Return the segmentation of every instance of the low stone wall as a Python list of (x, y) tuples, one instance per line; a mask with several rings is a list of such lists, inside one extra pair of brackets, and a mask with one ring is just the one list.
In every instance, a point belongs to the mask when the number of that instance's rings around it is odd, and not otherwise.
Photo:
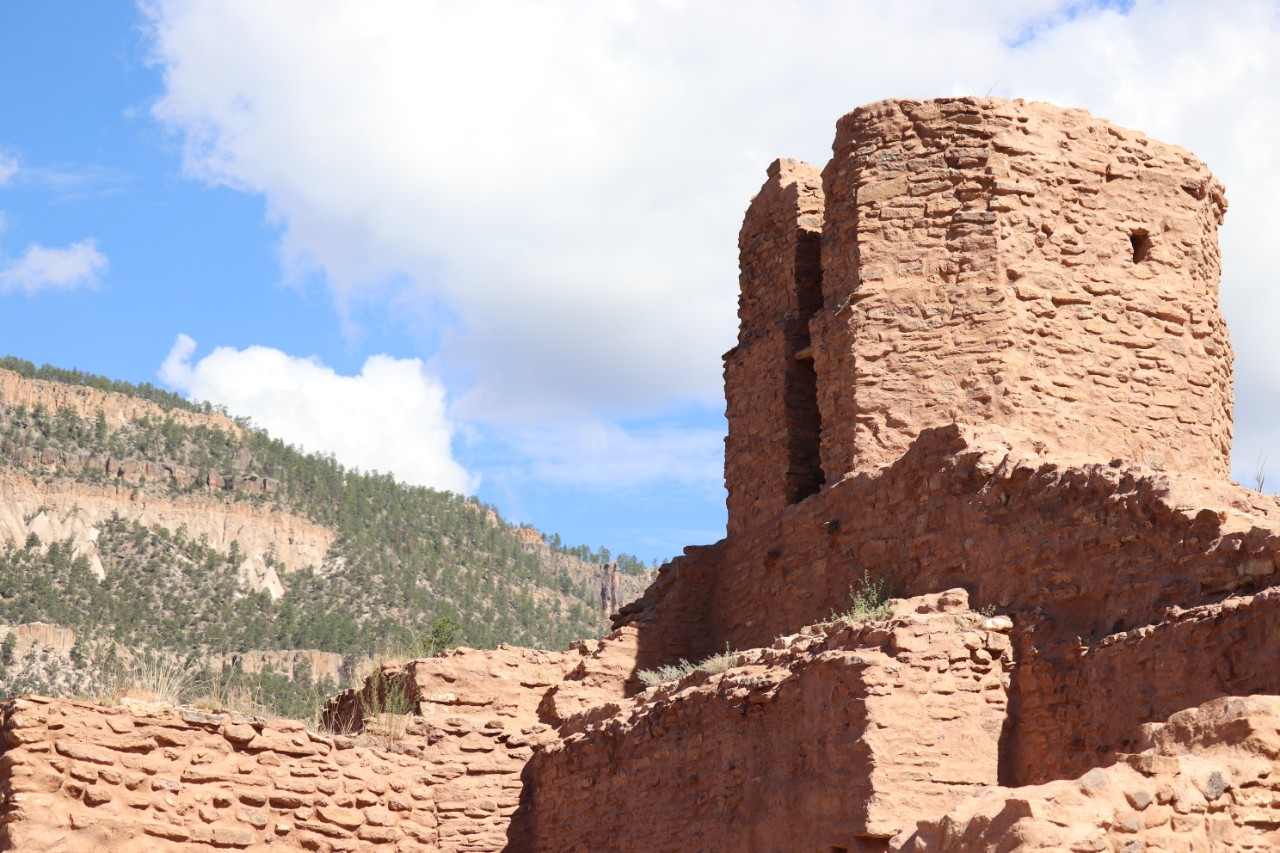
[(634, 631), (623, 631), (605, 640), (580, 643), (566, 653), (504, 647), (491, 651), (457, 649), (438, 657), (380, 669), (360, 693), (346, 690), (327, 705), (325, 717), (336, 736), (309, 731), (302, 723), (126, 700), (118, 708), (29, 696), (7, 702), (0, 725), (0, 849), (79, 851), (188, 851), (218, 849), (487, 853), (525, 850), (531, 845), (525, 767), (536, 747), (558, 737), (553, 722), (621, 695), (634, 670)]
[(1280, 587), (1245, 595), (1187, 610), (1172, 608), (1166, 620), (1085, 643), (1076, 638), (1049, 643), (1031, 641), (1048, 631), (1034, 630), (1024, 639), (1011, 700), (1017, 712), (1017, 734), (1009, 757), (1009, 778), (1028, 784), (1070, 778), (1115, 760), (1116, 753), (1135, 752), (1143, 738), (1143, 725), (1161, 722), (1182, 709), (1222, 697), (1280, 693)]
[(219, 848), (330, 851), (378, 850), (419, 851), (468, 848), (444, 846), (439, 837), (439, 785), (463, 770), (423, 761), (421, 751), (407, 744), (396, 751), (356, 745), (350, 738), (327, 736), (308, 731), (301, 723), (139, 704), (109, 708), (78, 702), (23, 696), (4, 705), (3, 731), (5, 746), (0, 773), (0, 847), (17, 850), (100, 851), (181, 851)]
[(882, 849), (886, 839), (917, 819), (949, 808), (978, 785), (995, 785), (1011, 658), (1007, 618), (986, 619), (967, 610), (963, 589), (907, 602), (891, 622), (865, 626), (839, 621), (818, 631), (778, 639), (772, 647), (739, 653), (723, 675), (696, 671), (674, 683), (652, 688), (605, 714), (588, 714), (585, 723), (567, 722), (568, 736), (536, 751), (530, 766), (534, 849), (542, 851), (688, 851)]
[(1034, 851), (1120, 851), (1124, 853), (1147, 851), (1269, 851), (1280, 849), (1280, 775), (1273, 773), (1280, 745), (1280, 696), (1258, 696), (1243, 698), (1223, 698), (1173, 715), (1166, 723), (1146, 728), (1143, 751), (1106, 768), (1091, 770), (1078, 779), (1016, 789), (998, 788), (980, 793), (948, 813), (922, 822), (917, 829), (894, 840), (889, 849), (906, 853), (997, 850), (1018, 853)]

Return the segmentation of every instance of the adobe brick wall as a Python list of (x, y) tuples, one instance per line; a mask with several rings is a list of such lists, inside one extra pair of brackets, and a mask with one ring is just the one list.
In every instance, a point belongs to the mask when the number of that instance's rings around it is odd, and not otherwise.
[(994, 784), (1012, 659), (1007, 620), (986, 620), (966, 609), (963, 589), (903, 603), (895, 619), (871, 626), (841, 622), (737, 655), (738, 666), (719, 676), (696, 671), (675, 683), (652, 688), (539, 749), (529, 765), (535, 851), (688, 851), (883, 849), (885, 840), (921, 818), (951, 808), (979, 786)]

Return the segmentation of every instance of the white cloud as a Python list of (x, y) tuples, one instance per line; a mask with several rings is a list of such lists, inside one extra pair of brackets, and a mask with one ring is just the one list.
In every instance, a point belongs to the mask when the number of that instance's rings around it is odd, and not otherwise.
[(723, 432), (719, 430), (664, 426), (630, 429), (603, 422), (588, 422), (555, 429), (535, 429), (517, 433), (513, 443), (534, 460), (529, 476), (536, 481), (608, 492), (629, 488), (671, 485), (720, 488), (723, 453)]
[(62, 248), (51, 248), (36, 244), (29, 246), (21, 257), (7, 262), (0, 258), (0, 293), (19, 291), (29, 295), (48, 290), (68, 290), (96, 286), (99, 274), (108, 266), (107, 258), (97, 249), (95, 240), (86, 239)]
[(344, 376), (314, 360), (294, 357), (272, 348), (252, 346), (243, 350), (221, 347), (193, 363), (197, 342), (180, 333), (158, 374), (162, 381), (192, 397), (226, 406), (235, 415), (246, 415), (272, 435), (311, 451), (332, 453), (345, 465), (392, 473), (401, 481), (464, 493), (472, 493), (479, 482), (453, 459), (451, 447), (453, 429), (446, 412), (444, 386), (416, 359), (398, 359), (383, 355), (370, 356), (357, 376)]
[[(720, 399), (720, 354), (733, 343), (737, 232), (742, 211), (776, 155), (826, 162), (835, 119), (851, 108), (883, 97), (994, 93), (1074, 105), (1195, 150), (1227, 182), (1232, 205), (1226, 229), (1224, 298), (1240, 358), (1241, 399), (1280, 395), (1280, 360), (1269, 357), (1270, 318), (1280, 316), (1280, 290), (1272, 287), (1267, 249), (1278, 222), (1271, 200), (1280, 194), (1280, 7), (1270, 0), (1242, 0), (1227, 7), (1190, 0), (1139, 0), (1123, 13), (1106, 3), (964, 0), (944, 4), (817, 1), (780, 7), (766, 0), (432, 3), (402, 0), (315, 3), (310, 0), (157, 0), (145, 3), (166, 88), (153, 113), (182, 138), (190, 174), (264, 196), (271, 216), (284, 226), (283, 251), (291, 270), (322, 271), (339, 305), (387, 297), (442, 333), (441, 375), (469, 379), (454, 413), (523, 429), (539, 421), (618, 421), (691, 401), (711, 406)], [(1244, 405), (1236, 434), (1261, 437), (1269, 420)]]
[(19, 170), (19, 166), (17, 158), (0, 151), (0, 186), (6, 185)]
[(904, 4), (817, 3), (794, 8), (781, 26), (776, 5), (768, 2), (701, 3), (581, 2), (450, 4), (395, 0), (327, 4), (219, 2), (148, 4), (166, 88), (153, 113), (183, 137), (188, 171), (204, 179), (262, 194), (285, 229), (284, 252), (295, 269), (323, 269), (340, 303), (385, 292), (389, 282), (407, 280), (412, 291), (445, 301), (459, 321), (445, 330), (444, 364), (475, 378), (460, 411), (491, 419), (646, 413), (683, 399), (712, 404), (720, 397), (720, 354), (733, 343), (737, 236), (740, 215), (773, 156), (798, 153), (821, 158), (839, 113), (884, 94), (952, 92), (968, 70), (977, 83), (995, 79), (989, 59), (1025, 13), (1050, 4), (957, 2), (942, 16)]

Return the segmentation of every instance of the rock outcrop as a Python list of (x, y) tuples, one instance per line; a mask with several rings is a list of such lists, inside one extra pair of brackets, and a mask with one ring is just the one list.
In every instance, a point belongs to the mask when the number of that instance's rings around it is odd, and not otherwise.
[(14, 659), (21, 659), (34, 651), (44, 651), (61, 656), (68, 656), (74, 647), (76, 640), (74, 633), (66, 627), (40, 622), (32, 622), (11, 626), (0, 626), (0, 643), (12, 637)]

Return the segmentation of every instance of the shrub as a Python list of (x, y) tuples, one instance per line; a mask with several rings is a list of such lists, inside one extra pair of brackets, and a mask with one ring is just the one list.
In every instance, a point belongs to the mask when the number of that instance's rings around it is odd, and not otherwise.
[(695, 664), (683, 659), (672, 665), (662, 666), (652, 670), (644, 670), (637, 672), (637, 676), (646, 687), (678, 681), (696, 670), (712, 674), (722, 673), (737, 665), (738, 653), (729, 649), (727, 643), (725, 652), (713, 655)]
[(849, 595), (852, 606), (848, 614), (856, 621), (864, 622), (886, 619), (892, 614), (892, 607), (889, 603), (889, 594), (885, 579), (881, 577), (873, 581), (865, 570), (858, 584), (850, 587)]
[(883, 577), (873, 580), (864, 569), (861, 579), (850, 587), (848, 593), (851, 607), (841, 613), (835, 613), (823, 626), (842, 619), (849, 622), (862, 623), (878, 621), (887, 619), (893, 614), (893, 608), (889, 601), (889, 591), (886, 581)]

